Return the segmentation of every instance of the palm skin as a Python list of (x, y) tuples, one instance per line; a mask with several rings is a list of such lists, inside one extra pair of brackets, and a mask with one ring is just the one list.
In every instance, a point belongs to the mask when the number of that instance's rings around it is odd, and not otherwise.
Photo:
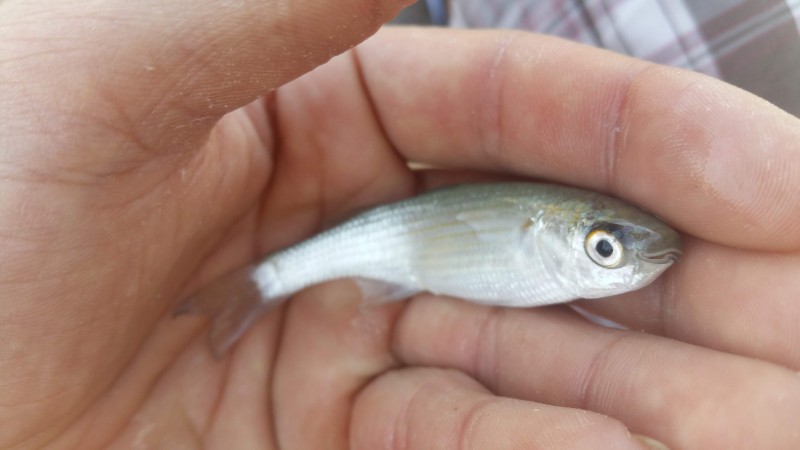
[[(544, 448), (642, 448), (627, 431), (654, 437), (673, 448), (794, 448), (800, 440), (795, 423), (800, 407), (797, 283), (791, 275), (800, 263), (800, 227), (791, 219), (800, 213), (798, 120), (749, 95), (712, 80), (541, 37), (510, 33), (390, 30), (295, 81), (290, 80), (362, 39), (399, 8), (393, 3), (351, 2), (274, 15), (287, 5), (278, 1), (244, 11), (175, 4), (173, 14), (154, 16), (109, 1), (106, 15), (68, 2), (44, 14), (55, 25), (47, 31), (28, 20), (32, 6), (11, 1), (0, 5), (5, 67), (0, 209), (1, 272), (0, 381), (2, 392), (0, 447), (173, 448), (179, 445), (218, 448)], [(221, 361), (213, 359), (205, 342), (206, 319), (171, 315), (182, 298), (224, 273), (333, 224), (363, 207), (408, 196), (434, 185), (487, 176), (464, 172), (411, 172), (408, 159), (448, 167), (545, 178), (611, 192), (653, 210), (687, 233), (686, 260), (644, 291), (586, 306), (648, 334), (608, 330), (585, 322), (563, 307), (513, 312), (423, 296), (404, 304), (361, 309), (359, 291), (346, 281), (311, 288), (263, 318)], [(112, 35), (148, 36), (150, 26), (164, 37), (150, 42), (122, 38), (108, 46), (90, 46)], [(217, 17), (207, 37), (194, 33), (193, 23), (207, 24)], [(297, 34), (288, 25), (305, 20), (318, 24)], [(745, 190), (720, 173), (754, 186)], [(351, 13), (364, 17), (363, 24), (350, 24)]]

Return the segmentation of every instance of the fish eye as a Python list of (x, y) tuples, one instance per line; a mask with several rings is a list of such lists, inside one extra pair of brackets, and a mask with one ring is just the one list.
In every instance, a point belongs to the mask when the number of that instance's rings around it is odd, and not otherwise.
[(617, 237), (613, 234), (601, 229), (597, 229), (590, 232), (587, 236), (585, 242), (585, 251), (592, 261), (605, 268), (616, 268), (622, 261), (624, 253), (624, 247)]

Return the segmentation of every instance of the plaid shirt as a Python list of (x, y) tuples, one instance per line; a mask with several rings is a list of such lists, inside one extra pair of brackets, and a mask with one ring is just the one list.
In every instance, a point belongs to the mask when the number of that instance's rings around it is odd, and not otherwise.
[(518, 28), (554, 35), (659, 63), (687, 68), (719, 78), (750, 91), (772, 102), (795, 115), (800, 115), (800, 0), (452, 0), (449, 6), (449, 18), (445, 19), (445, 0), (427, 0), (432, 19), (457, 27)]

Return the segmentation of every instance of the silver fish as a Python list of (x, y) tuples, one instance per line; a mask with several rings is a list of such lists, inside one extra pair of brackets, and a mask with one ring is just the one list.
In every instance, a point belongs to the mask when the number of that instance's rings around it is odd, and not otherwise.
[(243, 268), (215, 282), (188, 300), (178, 311), (215, 314), (210, 336), (214, 354), (221, 355), (266, 309), (306, 287), (334, 279), (356, 278), (367, 295), (393, 300), (424, 291), (491, 305), (529, 307), (565, 302), (580, 298), (599, 298), (643, 288), (665, 271), (680, 255), (680, 237), (676, 231), (640, 209), (604, 195), (583, 190), (547, 184), (517, 182), (461, 185), (437, 190), (416, 197), (370, 209), (337, 226), (267, 257), (259, 264)]

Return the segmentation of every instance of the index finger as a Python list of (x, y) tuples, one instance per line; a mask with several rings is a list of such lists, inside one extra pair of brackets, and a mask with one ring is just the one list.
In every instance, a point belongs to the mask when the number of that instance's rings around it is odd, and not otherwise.
[(751, 94), (701, 74), (651, 64), (546, 36), (504, 31), (406, 30), (386, 29), (357, 49), (367, 88), (390, 140), (409, 159), (438, 165), (500, 170), (550, 179), (611, 193), (657, 213), (679, 229), (709, 240), (740, 247), (779, 250), (800, 249), (800, 138), (798, 119)]

